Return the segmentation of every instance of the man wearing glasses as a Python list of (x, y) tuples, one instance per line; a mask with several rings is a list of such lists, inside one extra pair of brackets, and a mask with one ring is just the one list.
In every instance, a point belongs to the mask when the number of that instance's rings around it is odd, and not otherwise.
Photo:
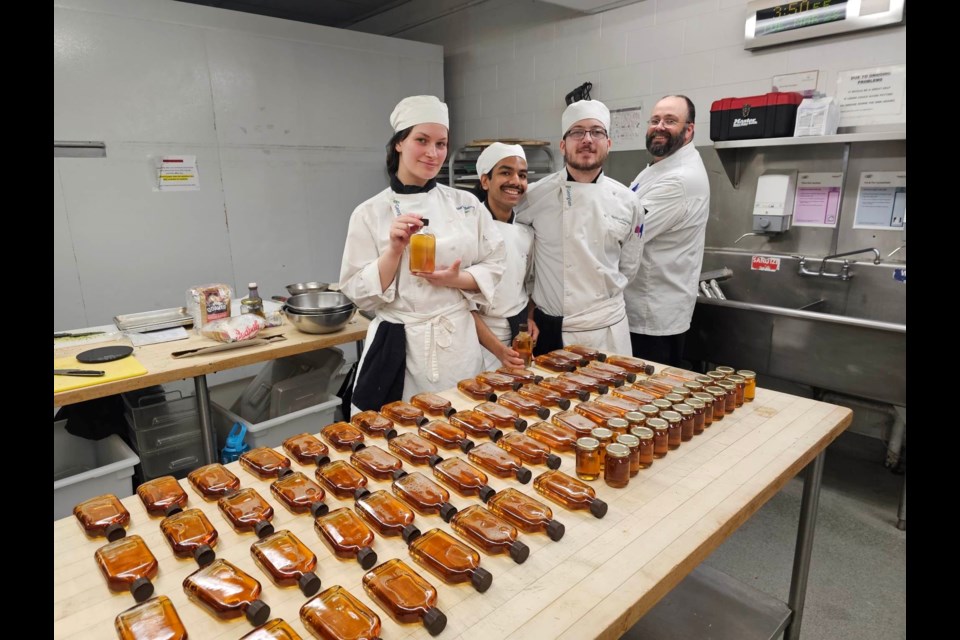
[(709, 181), (701, 158), (693, 143), (694, 135), (695, 107), (688, 97), (681, 95), (666, 96), (655, 104), (649, 119), (646, 137), (646, 147), (653, 160), (633, 181), (630, 188), (636, 193), (645, 212), (644, 247), (640, 269), (625, 291), (626, 303), (634, 357), (674, 366), (682, 366), (684, 335), (689, 328), (694, 309), (703, 256), (706, 226), (709, 215)]
[(562, 115), (562, 139), (559, 145), (566, 164), (562, 169), (530, 185), (525, 200), (515, 208), (516, 222), (532, 226), (534, 234), (534, 284), (530, 315), (540, 330), (534, 353), (541, 354), (571, 344), (581, 344), (612, 353), (630, 354), (631, 344), (623, 291), (639, 267), (642, 249), (643, 215), (639, 200), (621, 183), (603, 174), (603, 166), (612, 145), (609, 138), (610, 114), (606, 106), (595, 100), (582, 100), (570, 104)]

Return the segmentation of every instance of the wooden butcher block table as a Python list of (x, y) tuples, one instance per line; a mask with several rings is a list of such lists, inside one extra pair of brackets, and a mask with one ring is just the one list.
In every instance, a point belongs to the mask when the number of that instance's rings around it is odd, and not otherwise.
[[(520, 533), (520, 539), (531, 548), (527, 562), (517, 565), (506, 555), (481, 555), (481, 566), (494, 574), (491, 588), (479, 594), (469, 584), (447, 585), (415, 562), (399, 537), (376, 536), (377, 564), (400, 557), (439, 590), (438, 607), (449, 619), (439, 638), (498, 639), (617, 638), (650, 611), (643, 625), (667, 606), (674, 637), (692, 637), (682, 612), (723, 638), (724, 621), (684, 603), (671, 601), (699, 576), (694, 592), (715, 579), (715, 574), (700, 575), (699, 564), (795, 475), (807, 468), (789, 607), (773, 608), (774, 624), (789, 637), (798, 637), (825, 448), (848, 426), (852, 413), (846, 408), (759, 388), (754, 399), (635, 476), (625, 489), (611, 489), (601, 480), (589, 483), (610, 507), (604, 518), (598, 520), (585, 511), (569, 511), (537, 494), (532, 485), (488, 475), (493, 489), (515, 488), (549, 505), (567, 533), (556, 543), (542, 533)], [(114, 638), (113, 618), (136, 603), (130, 594), (110, 592), (94, 561), (94, 551), (107, 542), (104, 538), (88, 539), (73, 516), (54, 522), (54, 638)], [(223, 622), (188, 600), (181, 582), (198, 567), (194, 561), (176, 558), (159, 530), (160, 518), (151, 518), (136, 495), (121, 500), (132, 515), (127, 535), (140, 534), (159, 561), (154, 594), (170, 597), (191, 637), (204, 640), (238, 639), (253, 628), (243, 617)], [(291, 514), (270, 492), (268, 484), (233, 463), (226, 466), (240, 478), (243, 487), (253, 487), (274, 507), (274, 528), (292, 530), (317, 556), (322, 589), (341, 584), (381, 617), (383, 638), (431, 638), (422, 624), (398, 624), (363, 591), (363, 570), (357, 562), (337, 559), (315, 533), (311, 516)], [(202, 508), (221, 536), (215, 549), (218, 558), (225, 558), (260, 581), (272, 618), (282, 618), (304, 638), (312, 638), (299, 619), (299, 609), (307, 600), (297, 587), (281, 588), (272, 583), (250, 556), (254, 533), (237, 534), (212, 502), (207, 502), (184, 480), (190, 507)], [(416, 515), (414, 523), (424, 534), (437, 526), (460, 539), (439, 516)], [(478, 404), (453, 389), (442, 393), (460, 411)], [(726, 605), (725, 618), (734, 620), (737, 635), (748, 616)], [(465, 498), (451, 490), (451, 502), (461, 510), (480, 501), (477, 497)], [(575, 476), (574, 454), (560, 452), (562, 471)], [(433, 477), (429, 467), (404, 463), (404, 469)], [(354, 504), (326, 493), (330, 509)], [(389, 489), (390, 482), (370, 478), (368, 489)], [(315, 468), (292, 461), (292, 467), (314, 478)], [(349, 459), (349, 454), (331, 449), (331, 459)], [(386, 440), (367, 437), (367, 443), (387, 448)], [(671, 630), (658, 621), (661, 637), (670, 637)], [(529, 464), (535, 478), (548, 468)], [(440, 449), (443, 458), (467, 455)], [(741, 591), (722, 585), (727, 598)], [(396, 426), (401, 433), (416, 429)]]

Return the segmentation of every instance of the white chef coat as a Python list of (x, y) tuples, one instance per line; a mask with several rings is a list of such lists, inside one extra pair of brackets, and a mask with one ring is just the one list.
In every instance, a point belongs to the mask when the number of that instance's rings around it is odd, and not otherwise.
[(642, 253), (643, 213), (636, 196), (618, 181), (601, 174), (595, 183), (568, 182), (565, 168), (530, 185), (524, 201), (516, 209), (516, 222), (530, 225), (534, 232), (534, 302), (546, 315), (563, 316), (564, 344), (579, 343), (616, 353), (631, 354), (623, 291), (638, 269)]
[(695, 305), (705, 243), (705, 229), (709, 216), (710, 194), (708, 177), (700, 155), (691, 142), (657, 163), (648, 165), (635, 179), (631, 185), (646, 212), (644, 234), (644, 247), (640, 269), (624, 292), (631, 333), (659, 336), (681, 334), (689, 328)]
[[(425, 193), (399, 194), (388, 188), (357, 207), (351, 216), (341, 265), (340, 289), (361, 309), (377, 313), (368, 330), (360, 367), (382, 320), (405, 324), (406, 354), (403, 400), (423, 391), (440, 391), (455, 386), (459, 380), (476, 375), (482, 369), (482, 357), (473, 318), (469, 311), (470, 304), (486, 304), (492, 299), (503, 273), (505, 255), (504, 242), (491, 217), (473, 194), (439, 184)], [(459, 289), (433, 285), (422, 278), (412, 275), (409, 269), (409, 246), (404, 252), (394, 281), (382, 292), (377, 259), (389, 246), (389, 228), (395, 217), (402, 214), (417, 214), (429, 219), (429, 227), (436, 237), (436, 263), (438, 267), (450, 265), (458, 258), (462, 260), (461, 268), (475, 277), (479, 291), (471, 293)]]

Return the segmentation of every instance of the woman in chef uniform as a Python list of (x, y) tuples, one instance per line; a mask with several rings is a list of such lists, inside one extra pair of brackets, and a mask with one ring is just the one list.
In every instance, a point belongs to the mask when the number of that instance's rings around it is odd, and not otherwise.
[[(411, 96), (399, 102), (389, 119), (395, 133), (387, 146), (387, 167), (391, 186), (358, 206), (351, 216), (341, 265), (340, 288), (359, 308), (377, 314), (369, 327), (353, 394), (351, 412), (380, 409), (381, 405), (425, 391), (438, 391), (453, 387), (460, 380), (474, 375), (482, 370), (483, 359), (470, 306), (490, 303), (502, 276), (505, 253), (504, 243), (491, 218), (473, 194), (438, 184), (435, 178), (446, 160), (448, 137), (448, 107), (433, 96)], [(409, 271), (409, 238), (423, 226), (422, 219), (430, 220), (428, 226), (436, 238), (436, 270), (431, 274)]]

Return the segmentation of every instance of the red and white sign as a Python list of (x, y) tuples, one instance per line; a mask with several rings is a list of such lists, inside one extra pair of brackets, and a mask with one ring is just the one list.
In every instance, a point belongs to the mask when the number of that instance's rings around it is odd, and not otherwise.
[(768, 271), (775, 272), (780, 270), (781, 258), (777, 257), (754, 255), (751, 259), (751, 270), (760, 271)]

